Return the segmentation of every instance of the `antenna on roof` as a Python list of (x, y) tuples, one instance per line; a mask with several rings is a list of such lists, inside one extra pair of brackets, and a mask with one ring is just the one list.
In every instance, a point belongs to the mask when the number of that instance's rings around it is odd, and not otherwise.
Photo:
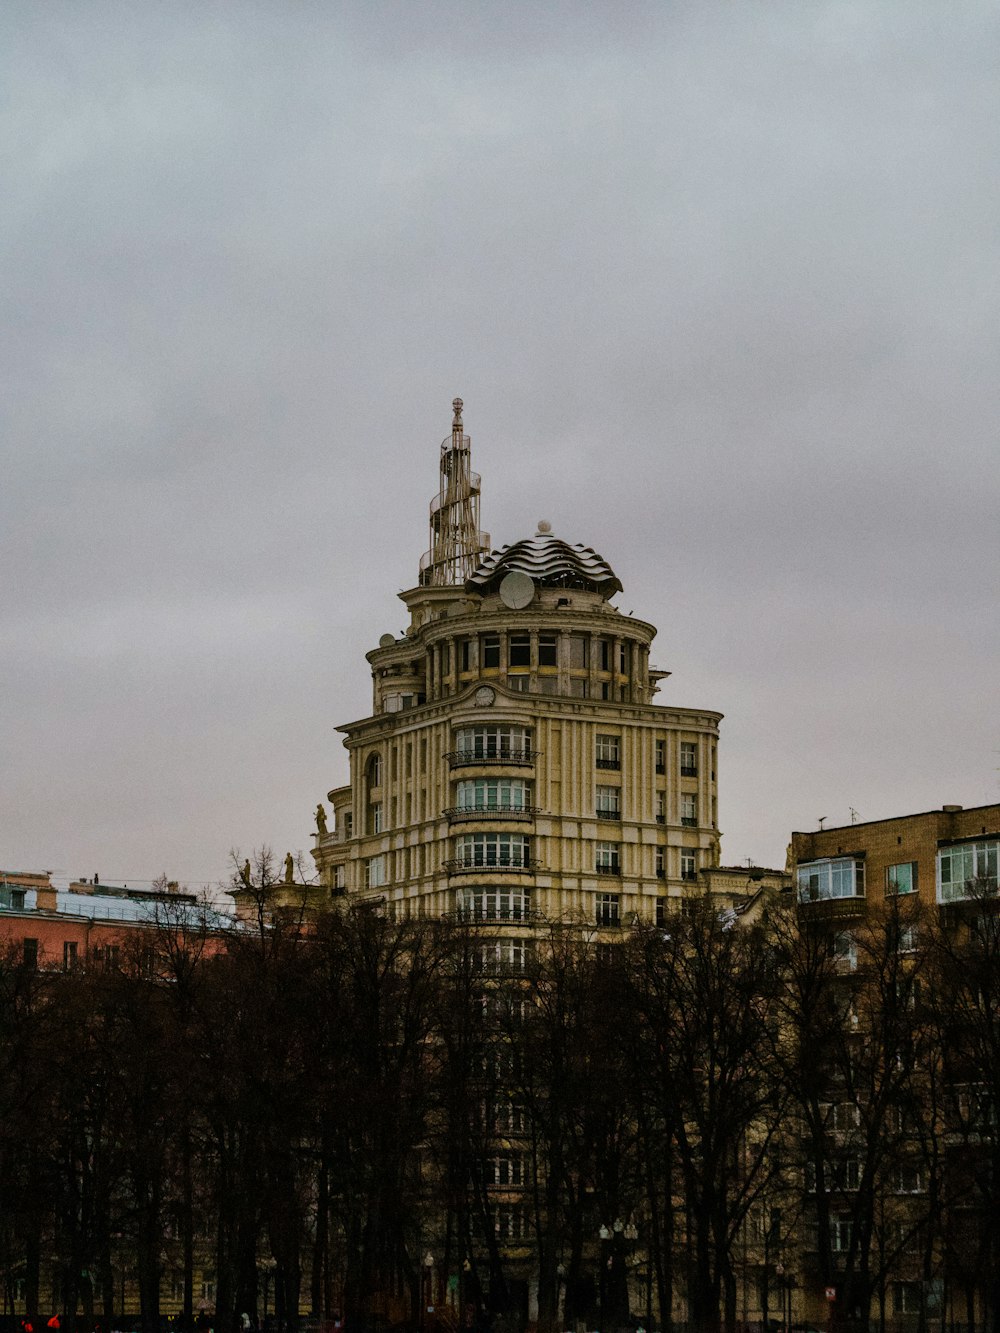
[(827, 817), (823, 816), (824, 817), (818, 817), (819, 830), (823, 831), (824, 824)]
[(856, 824), (859, 816), (859, 813), (852, 805), (849, 809), (852, 825)]

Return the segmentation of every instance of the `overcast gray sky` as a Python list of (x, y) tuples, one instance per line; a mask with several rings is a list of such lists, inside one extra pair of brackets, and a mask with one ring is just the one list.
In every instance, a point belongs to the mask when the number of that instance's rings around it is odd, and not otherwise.
[(8, 0), (0, 15), (3, 345), (0, 644), (0, 866), (140, 881), (164, 872), (193, 884), (223, 879), (230, 846), (308, 850), (314, 805), (347, 771), (335, 725), (370, 711), (367, 650), (406, 622), (395, 592), (414, 583), (452, 397), (462, 395), (483, 491), (483, 520), (497, 545), (529, 535), (544, 516), (562, 538), (595, 546), (625, 583), (619, 605), (659, 626), (652, 661), (673, 673), (660, 699), (724, 711), (719, 787), (724, 860), (782, 864), (789, 830), (938, 807), (1000, 801), (1000, 725), (997, 720), (1000, 8), (977, 0), (745, 3), (434, 2), (90, 4)]

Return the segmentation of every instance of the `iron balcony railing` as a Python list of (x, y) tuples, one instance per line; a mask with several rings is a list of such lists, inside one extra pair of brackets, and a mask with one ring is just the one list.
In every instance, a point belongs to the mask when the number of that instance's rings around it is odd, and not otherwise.
[(450, 873), (533, 873), (538, 865), (528, 857), (517, 859), (499, 857), (495, 860), (491, 860), (471, 857), (467, 858), (458, 857), (444, 860), (444, 867)]
[(498, 804), (485, 806), (460, 806), (448, 808), (444, 812), (447, 818), (453, 822), (477, 821), (481, 819), (516, 820), (524, 821), (533, 819), (539, 808), (531, 805), (520, 805)]
[(525, 766), (534, 764), (537, 752), (528, 747), (518, 748), (499, 747), (495, 750), (487, 749), (461, 750), (446, 752), (445, 757), (452, 768), (476, 765), (518, 765)]

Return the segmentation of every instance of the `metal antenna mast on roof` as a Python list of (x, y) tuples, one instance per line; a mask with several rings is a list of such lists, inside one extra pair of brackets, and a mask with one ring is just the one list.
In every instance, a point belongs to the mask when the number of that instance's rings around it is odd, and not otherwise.
[(489, 535), (479, 530), (481, 477), (470, 470), (471, 440), (464, 432), (462, 418), (463, 400), (457, 397), (453, 402), (454, 415), (451, 434), (441, 445), (439, 494), (430, 503), (430, 547), (421, 559), (419, 581), (422, 586), (461, 586), (474, 572), (490, 549)]

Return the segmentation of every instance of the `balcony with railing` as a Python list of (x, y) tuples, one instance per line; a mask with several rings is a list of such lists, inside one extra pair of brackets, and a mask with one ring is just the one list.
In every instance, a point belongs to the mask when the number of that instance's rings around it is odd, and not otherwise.
[(465, 749), (446, 752), (445, 758), (452, 768), (476, 766), (530, 766), (534, 764), (537, 752), (529, 746), (523, 747), (508, 747)]
[(444, 868), (451, 874), (485, 874), (502, 873), (529, 874), (534, 872), (539, 866), (527, 855), (522, 858), (512, 857), (498, 857), (494, 859), (479, 857), (454, 857), (444, 861)]
[(820, 920), (838, 920), (863, 916), (866, 911), (867, 901), (864, 895), (845, 897), (806, 899), (799, 897), (799, 910), (806, 919), (810, 918)]
[(526, 804), (493, 804), (480, 806), (462, 805), (448, 808), (444, 812), (450, 823), (477, 822), (484, 820), (515, 821), (523, 822), (532, 820), (539, 811), (538, 807)]

